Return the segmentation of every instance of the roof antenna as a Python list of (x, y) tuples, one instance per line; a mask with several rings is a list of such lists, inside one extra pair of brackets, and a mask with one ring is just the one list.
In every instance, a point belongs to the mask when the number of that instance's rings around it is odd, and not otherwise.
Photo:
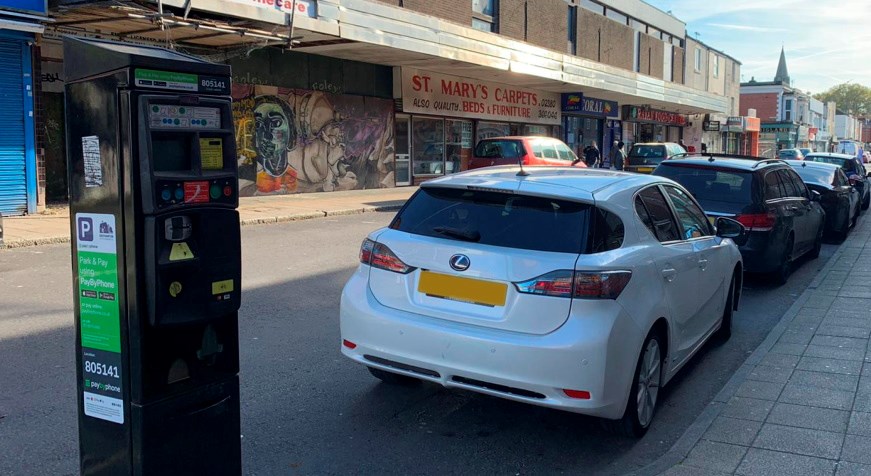
[(515, 175), (517, 176), (524, 177), (529, 175), (529, 173), (524, 170), (523, 167), (523, 157), (519, 157), (518, 162), (520, 167), (520, 171)]

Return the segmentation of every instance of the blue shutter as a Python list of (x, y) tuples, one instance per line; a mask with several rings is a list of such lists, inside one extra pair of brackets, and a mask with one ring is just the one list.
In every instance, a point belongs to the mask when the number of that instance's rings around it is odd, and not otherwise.
[(27, 209), (24, 100), (23, 41), (0, 38), (0, 213), (7, 215), (19, 215), (25, 213)]

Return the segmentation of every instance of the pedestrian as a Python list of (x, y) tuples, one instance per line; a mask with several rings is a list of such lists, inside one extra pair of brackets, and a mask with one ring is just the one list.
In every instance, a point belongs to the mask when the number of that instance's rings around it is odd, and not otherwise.
[(707, 152), (707, 146), (703, 141), (701, 144), (701, 152), (702, 154), (706, 154)]
[(625, 144), (621, 141), (617, 141), (615, 146), (616, 152), (612, 160), (612, 164), (615, 170), (622, 171), (624, 167), (626, 156), (623, 150)]
[(596, 141), (592, 141), (590, 144), (583, 149), (583, 153), (585, 162), (588, 167), (596, 167), (600, 162), (602, 157), (601, 153), (597, 147)]
[(616, 169), (615, 165), (616, 163), (616, 157), (618, 153), (618, 147), (619, 141), (615, 139), (611, 148), (609, 151), (608, 157), (609, 169)]

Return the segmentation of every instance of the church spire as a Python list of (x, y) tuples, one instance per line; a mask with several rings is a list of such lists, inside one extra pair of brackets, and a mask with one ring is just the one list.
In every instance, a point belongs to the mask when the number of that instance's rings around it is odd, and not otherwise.
[(790, 79), (789, 74), (787, 68), (785, 54), (783, 47), (782, 46), (779, 62), (774, 80), (776, 82), (781, 82), (790, 85)]

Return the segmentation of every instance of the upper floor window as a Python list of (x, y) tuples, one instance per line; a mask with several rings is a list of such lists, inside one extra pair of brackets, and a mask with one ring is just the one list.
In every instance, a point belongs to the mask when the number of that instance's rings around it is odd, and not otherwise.
[(694, 68), (696, 72), (700, 72), (702, 69), (702, 53), (701, 49), (697, 47), (695, 50), (695, 61)]
[(713, 74), (714, 78), (719, 78), (720, 74), (720, 57), (714, 54), (713, 59)]
[(598, 14), (604, 14), (604, 6), (600, 4), (596, 3), (591, 0), (580, 0), (580, 5), (585, 8)]
[(737, 62), (733, 61), (732, 64), (732, 80), (734, 81), (738, 81), (738, 73)]
[(573, 55), (577, 55), (577, 7), (569, 4), (568, 9), (567, 34), (568, 32), (567, 52)]
[(498, 0), (472, 0), (472, 8), (473, 12), (472, 27), (479, 30), (489, 32), (498, 32), (496, 17), (498, 16)]
[(616, 21), (624, 25), (628, 25), (628, 17), (625, 15), (609, 8), (606, 11), (606, 16), (611, 19)]

